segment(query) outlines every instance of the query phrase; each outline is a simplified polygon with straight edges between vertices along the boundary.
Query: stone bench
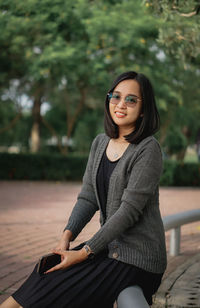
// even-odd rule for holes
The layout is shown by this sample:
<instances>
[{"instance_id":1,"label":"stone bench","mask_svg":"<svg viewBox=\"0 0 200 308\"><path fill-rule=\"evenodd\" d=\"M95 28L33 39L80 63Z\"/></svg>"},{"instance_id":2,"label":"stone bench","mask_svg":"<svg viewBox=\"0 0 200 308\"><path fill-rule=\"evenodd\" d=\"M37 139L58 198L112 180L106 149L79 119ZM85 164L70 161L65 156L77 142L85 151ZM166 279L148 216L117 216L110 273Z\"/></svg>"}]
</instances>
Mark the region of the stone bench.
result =
<instances>
[{"instance_id":1,"label":"stone bench","mask_svg":"<svg viewBox=\"0 0 200 308\"><path fill-rule=\"evenodd\" d=\"M196 308L200 308L200 252L181 265L177 267L177 269L167 276L163 281L157 293L155 298L155 302L152 308L170 307L177 308L187 308L191 307Z\"/></svg>"}]
</instances>

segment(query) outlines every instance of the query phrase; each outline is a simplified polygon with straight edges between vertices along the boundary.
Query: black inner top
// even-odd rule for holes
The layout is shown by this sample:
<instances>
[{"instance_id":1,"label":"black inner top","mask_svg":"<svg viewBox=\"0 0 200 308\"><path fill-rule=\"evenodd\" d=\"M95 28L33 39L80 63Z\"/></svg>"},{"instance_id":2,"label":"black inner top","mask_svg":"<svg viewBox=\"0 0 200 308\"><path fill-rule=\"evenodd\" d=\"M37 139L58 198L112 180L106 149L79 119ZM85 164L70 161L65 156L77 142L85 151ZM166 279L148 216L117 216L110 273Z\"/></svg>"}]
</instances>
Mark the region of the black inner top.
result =
<instances>
[{"instance_id":1,"label":"black inner top","mask_svg":"<svg viewBox=\"0 0 200 308\"><path fill-rule=\"evenodd\" d=\"M118 160L114 161L110 161L107 156L105 151L102 157L97 174L97 188L99 199L104 216L105 218L106 216L106 210L107 196L108 192L109 184L110 177L115 167L120 159L120 157Z\"/></svg>"}]
</instances>

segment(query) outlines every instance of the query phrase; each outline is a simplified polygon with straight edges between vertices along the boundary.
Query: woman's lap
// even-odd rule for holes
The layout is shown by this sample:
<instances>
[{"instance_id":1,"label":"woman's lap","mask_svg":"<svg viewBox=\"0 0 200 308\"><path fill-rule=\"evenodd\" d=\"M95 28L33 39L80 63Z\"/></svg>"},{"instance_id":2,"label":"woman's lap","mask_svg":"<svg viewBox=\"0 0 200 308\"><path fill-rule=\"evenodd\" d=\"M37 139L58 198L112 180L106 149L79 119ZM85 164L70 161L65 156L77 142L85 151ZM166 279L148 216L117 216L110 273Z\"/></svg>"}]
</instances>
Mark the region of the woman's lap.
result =
<instances>
[{"instance_id":1,"label":"woman's lap","mask_svg":"<svg viewBox=\"0 0 200 308\"><path fill-rule=\"evenodd\" d=\"M148 302L151 304L151 296L154 291L152 288L152 279L154 278L153 274L146 272L135 267L107 257L107 252L103 252L93 259L88 259L65 270L56 271L45 275L39 275L36 270L37 264L31 274L25 282L12 296L17 302L25 308L42 308L49 307L54 308L58 307L62 308L78 308L82 306L93 307L101 307L108 308L112 307L115 300L121 291L130 285L137 284L142 288ZM156 287L159 286L159 278ZM145 286L144 278L147 281Z\"/></svg>"}]
</instances>

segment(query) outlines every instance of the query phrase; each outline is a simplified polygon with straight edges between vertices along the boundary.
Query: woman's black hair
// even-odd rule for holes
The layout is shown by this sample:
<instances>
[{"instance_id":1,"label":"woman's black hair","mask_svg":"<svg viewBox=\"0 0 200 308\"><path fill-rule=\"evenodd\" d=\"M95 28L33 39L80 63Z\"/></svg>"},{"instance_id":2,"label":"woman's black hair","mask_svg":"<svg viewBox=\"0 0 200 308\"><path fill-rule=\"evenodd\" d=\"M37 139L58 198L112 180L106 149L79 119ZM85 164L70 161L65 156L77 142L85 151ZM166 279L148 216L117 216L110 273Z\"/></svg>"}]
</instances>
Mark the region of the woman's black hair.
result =
<instances>
[{"instance_id":1,"label":"woman's black hair","mask_svg":"<svg viewBox=\"0 0 200 308\"><path fill-rule=\"evenodd\" d=\"M141 96L142 100L142 108L141 112L143 116L138 118L134 131L128 135L124 136L126 140L130 143L138 143L145 138L155 133L159 130L160 126L160 119L156 104L154 93L152 86L148 78L143 74L132 71L128 71L123 73L116 78L113 83L108 93L112 92L115 88L121 81L126 80L132 79L137 81L140 87ZM111 117L109 109L109 99L108 94L105 101L105 106L104 127L105 131L108 136L115 139L119 137L118 126L114 122Z\"/></svg>"}]
</instances>

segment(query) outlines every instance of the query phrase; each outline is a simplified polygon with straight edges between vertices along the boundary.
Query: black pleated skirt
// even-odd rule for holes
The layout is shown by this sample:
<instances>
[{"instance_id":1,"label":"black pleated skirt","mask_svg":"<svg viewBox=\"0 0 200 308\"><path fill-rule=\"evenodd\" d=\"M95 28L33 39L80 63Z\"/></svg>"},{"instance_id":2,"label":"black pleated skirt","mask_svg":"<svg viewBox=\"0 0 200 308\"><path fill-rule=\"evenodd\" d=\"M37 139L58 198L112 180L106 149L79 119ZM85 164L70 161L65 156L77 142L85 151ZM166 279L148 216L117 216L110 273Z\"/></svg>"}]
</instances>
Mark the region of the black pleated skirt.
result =
<instances>
[{"instance_id":1,"label":"black pleated skirt","mask_svg":"<svg viewBox=\"0 0 200 308\"><path fill-rule=\"evenodd\" d=\"M78 264L76 264L64 270L58 270L48 274L40 275L36 272L37 264L31 274L18 290L11 295L23 308L79 308L83 307L92 308L109 308L113 307L114 302L121 291L128 286L136 285L140 286L149 305L152 305L152 296L157 290L161 282L162 274L151 273L129 264L113 259L107 257L108 251L105 250L97 255L92 259L88 259ZM80 249L84 244L83 242L82 244L73 249Z\"/></svg>"}]
</instances>

